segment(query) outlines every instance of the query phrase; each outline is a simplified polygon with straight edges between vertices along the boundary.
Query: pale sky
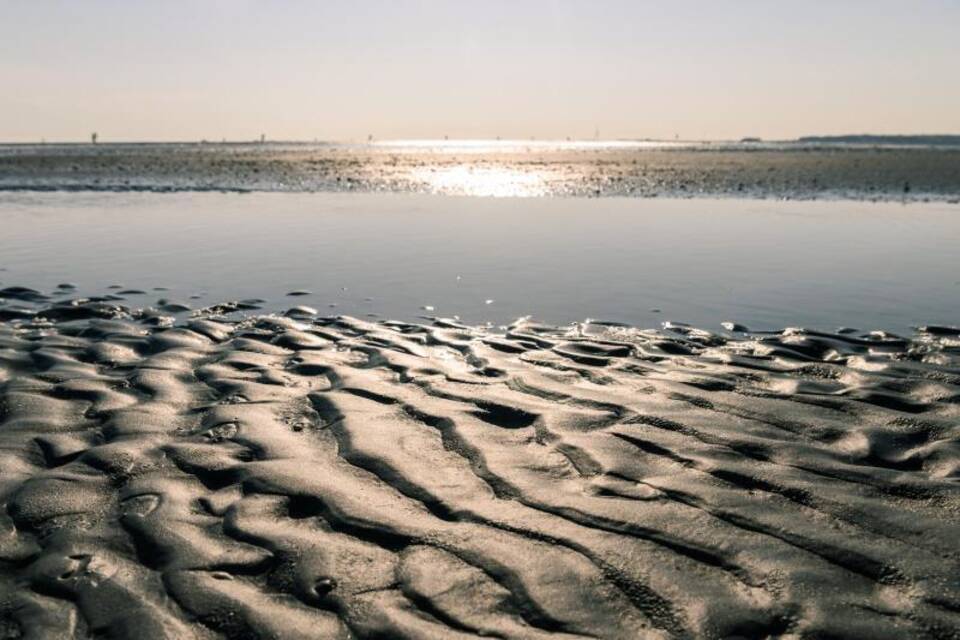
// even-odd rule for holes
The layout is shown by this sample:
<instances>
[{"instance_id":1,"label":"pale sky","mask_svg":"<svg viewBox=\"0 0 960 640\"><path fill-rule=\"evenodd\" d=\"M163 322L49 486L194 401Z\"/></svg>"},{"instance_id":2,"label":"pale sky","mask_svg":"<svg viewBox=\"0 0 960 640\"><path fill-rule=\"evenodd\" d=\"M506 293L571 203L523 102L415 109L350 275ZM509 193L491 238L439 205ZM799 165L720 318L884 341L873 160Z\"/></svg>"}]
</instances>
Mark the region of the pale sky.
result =
<instances>
[{"instance_id":1,"label":"pale sky","mask_svg":"<svg viewBox=\"0 0 960 640\"><path fill-rule=\"evenodd\" d=\"M193 0L0 0L0 141L85 140L95 129L103 141L252 139L264 132L269 139L330 140L451 137L592 138L596 127L603 138L639 137L700 139L789 138L807 134L872 133L960 133L960 0L843 1L663 0L355 0L339 1Z\"/></svg>"}]
</instances>

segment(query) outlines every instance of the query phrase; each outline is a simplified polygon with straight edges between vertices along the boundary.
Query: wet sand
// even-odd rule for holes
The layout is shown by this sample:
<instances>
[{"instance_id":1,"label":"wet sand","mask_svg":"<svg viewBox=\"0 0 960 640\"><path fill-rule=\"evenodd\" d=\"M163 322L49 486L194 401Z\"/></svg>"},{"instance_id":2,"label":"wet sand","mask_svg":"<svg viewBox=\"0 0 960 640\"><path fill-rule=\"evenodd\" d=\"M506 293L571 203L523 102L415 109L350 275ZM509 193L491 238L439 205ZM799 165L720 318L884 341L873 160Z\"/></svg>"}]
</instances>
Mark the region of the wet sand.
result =
<instances>
[{"instance_id":1,"label":"wet sand","mask_svg":"<svg viewBox=\"0 0 960 640\"><path fill-rule=\"evenodd\" d=\"M532 196L728 197L755 198L960 201L960 149L954 146L925 147L843 144L635 143L565 143L489 141L484 144L437 143L431 145L210 144L0 145L0 190L187 191L277 191L296 192L341 191L437 193L451 195Z\"/></svg>"},{"instance_id":2,"label":"wet sand","mask_svg":"<svg viewBox=\"0 0 960 640\"><path fill-rule=\"evenodd\" d=\"M242 318L232 305L197 313L127 308L115 299L74 300L68 287L55 301L31 289L7 288L0 312L0 561L0 636L15 638L451 638L483 636L507 638L955 638L960 624L960 333L931 326L911 336L790 331L748 335L733 325L720 335L677 325L655 331L601 324L554 327L520 321L501 333L440 319L418 324L318 316L305 307L280 315Z\"/></svg>"}]
</instances>

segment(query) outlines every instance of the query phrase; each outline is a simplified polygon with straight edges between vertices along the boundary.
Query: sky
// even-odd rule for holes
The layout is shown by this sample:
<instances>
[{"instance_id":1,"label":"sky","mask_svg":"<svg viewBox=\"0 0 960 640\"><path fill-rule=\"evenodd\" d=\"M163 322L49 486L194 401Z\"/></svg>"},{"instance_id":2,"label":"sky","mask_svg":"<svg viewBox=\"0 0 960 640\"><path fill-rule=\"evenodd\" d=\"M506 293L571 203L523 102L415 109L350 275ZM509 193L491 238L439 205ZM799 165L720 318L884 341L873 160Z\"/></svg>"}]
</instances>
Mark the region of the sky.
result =
<instances>
[{"instance_id":1,"label":"sky","mask_svg":"<svg viewBox=\"0 0 960 640\"><path fill-rule=\"evenodd\" d=\"M302 0L0 0L0 142L81 141L97 130L102 141L231 139L340 140L431 138L593 138L598 129L601 138L786 139L809 134L876 133L960 133L960 0L863 1L607 0Z\"/></svg>"}]
</instances>

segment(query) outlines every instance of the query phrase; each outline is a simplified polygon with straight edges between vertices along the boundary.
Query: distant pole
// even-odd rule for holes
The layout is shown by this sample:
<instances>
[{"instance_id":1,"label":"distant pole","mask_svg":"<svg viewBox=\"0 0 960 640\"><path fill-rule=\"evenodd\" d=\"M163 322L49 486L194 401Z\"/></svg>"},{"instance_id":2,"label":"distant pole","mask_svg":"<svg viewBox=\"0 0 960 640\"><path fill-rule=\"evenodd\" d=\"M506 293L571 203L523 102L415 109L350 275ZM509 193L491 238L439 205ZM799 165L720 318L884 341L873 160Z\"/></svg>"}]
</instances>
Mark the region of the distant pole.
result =
<instances>
[{"instance_id":1,"label":"distant pole","mask_svg":"<svg viewBox=\"0 0 960 640\"><path fill-rule=\"evenodd\" d=\"M260 143L263 144L265 143L265 134L261 134L260 139Z\"/></svg>"}]
</instances>

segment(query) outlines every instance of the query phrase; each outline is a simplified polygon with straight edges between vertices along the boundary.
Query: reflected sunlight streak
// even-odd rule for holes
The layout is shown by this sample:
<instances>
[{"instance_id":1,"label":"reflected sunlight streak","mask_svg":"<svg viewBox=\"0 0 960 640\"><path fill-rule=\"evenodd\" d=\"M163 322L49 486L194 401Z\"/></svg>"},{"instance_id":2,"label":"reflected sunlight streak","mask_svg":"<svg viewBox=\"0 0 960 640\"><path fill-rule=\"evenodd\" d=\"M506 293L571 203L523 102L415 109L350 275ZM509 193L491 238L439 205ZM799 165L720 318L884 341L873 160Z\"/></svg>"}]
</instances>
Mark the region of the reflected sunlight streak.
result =
<instances>
[{"instance_id":1,"label":"reflected sunlight streak","mask_svg":"<svg viewBox=\"0 0 960 640\"><path fill-rule=\"evenodd\" d=\"M416 177L424 182L429 191L440 194L499 197L533 197L545 195L547 191L543 177L536 173L528 171L520 171L503 167L496 168L474 167L463 165L453 167L423 170L418 172Z\"/></svg>"}]
</instances>

